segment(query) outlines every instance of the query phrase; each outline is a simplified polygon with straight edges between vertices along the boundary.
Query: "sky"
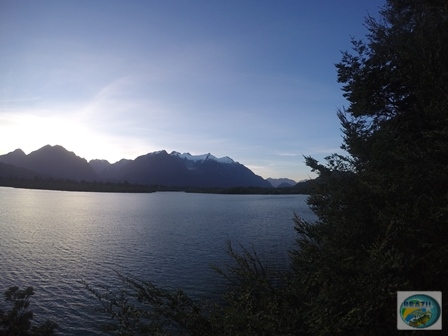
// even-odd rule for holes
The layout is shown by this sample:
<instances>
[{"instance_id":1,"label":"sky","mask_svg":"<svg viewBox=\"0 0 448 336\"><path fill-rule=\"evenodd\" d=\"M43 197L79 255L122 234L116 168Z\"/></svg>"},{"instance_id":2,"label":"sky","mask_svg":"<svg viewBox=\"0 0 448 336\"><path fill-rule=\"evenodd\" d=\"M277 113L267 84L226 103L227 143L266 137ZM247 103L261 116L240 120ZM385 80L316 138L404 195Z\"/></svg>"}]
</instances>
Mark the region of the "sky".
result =
<instances>
[{"instance_id":1,"label":"sky","mask_svg":"<svg viewBox=\"0 0 448 336\"><path fill-rule=\"evenodd\" d=\"M364 19L368 14L376 18L385 1L375 0L138 0L52 0L28 1L0 0L0 155L20 148L27 154L46 145L60 145L86 159L105 159L113 163L123 158L130 159L159 150L186 152L196 155L210 153L217 157L229 156L263 177L290 178L296 181L316 177L304 163L304 155L321 160L332 153L341 153L342 134L336 112L348 104L343 97L335 66L341 59L341 51L351 50L351 38L365 39Z\"/></svg>"}]
</instances>

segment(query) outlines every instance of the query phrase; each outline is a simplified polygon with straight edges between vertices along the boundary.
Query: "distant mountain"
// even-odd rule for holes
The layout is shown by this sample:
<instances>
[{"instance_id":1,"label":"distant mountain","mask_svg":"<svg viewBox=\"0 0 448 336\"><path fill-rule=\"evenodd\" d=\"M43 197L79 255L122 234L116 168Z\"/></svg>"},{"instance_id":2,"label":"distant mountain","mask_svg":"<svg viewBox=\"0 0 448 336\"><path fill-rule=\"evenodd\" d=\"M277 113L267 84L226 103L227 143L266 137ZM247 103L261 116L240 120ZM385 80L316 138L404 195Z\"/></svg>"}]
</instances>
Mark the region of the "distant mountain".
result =
<instances>
[{"instance_id":1,"label":"distant mountain","mask_svg":"<svg viewBox=\"0 0 448 336\"><path fill-rule=\"evenodd\" d=\"M19 149L14 150L14 151L4 155L0 155L0 162L7 164L15 165L16 166L20 166L20 164L24 157L26 157L26 154L20 149Z\"/></svg>"},{"instance_id":2,"label":"distant mountain","mask_svg":"<svg viewBox=\"0 0 448 336\"><path fill-rule=\"evenodd\" d=\"M88 162L95 172L95 173L99 175L105 168L110 166L111 165L108 160L93 159Z\"/></svg>"},{"instance_id":3,"label":"distant mountain","mask_svg":"<svg viewBox=\"0 0 448 336\"><path fill-rule=\"evenodd\" d=\"M214 161L221 163L236 163L231 158L227 156L222 158L218 158L214 156L209 153L208 154L196 155L192 155L189 153L184 153L182 154L178 152L174 151L169 155L180 157L179 158L185 159L188 161L197 162L201 162L209 160Z\"/></svg>"},{"instance_id":4,"label":"distant mountain","mask_svg":"<svg viewBox=\"0 0 448 336\"><path fill-rule=\"evenodd\" d=\"M14 165L18 167L27 169L46 176L59 179L67 179L92 181L99 178L93 169L86 160L77 156L72 152L70 152L61 146L53 146L47 145L26 155L20 150L16 150L13 152L0 156L0 162Z\"/></svg>"},{"instance_id":5,"label":"distant mountain","mask_svg":"<svg viewBox=\"0 0 448 336\"><path fill-rule=\"evenodd\" d=\"M251 187L272 188L271 184L259 176L253 173L250 169L228 157L218 158L209 153L201 155L193 155L186 153L173 152L169 154L164 150L150 153L138 157L134 160L123 159L113 164L105 160L93 160L89 162L73 153L58 145L54 146L47 145L27 155L20 149L0 156L0 176L11 177L29 178L38 177L58 179L94 181L126 182L146 185L176 187L220 188L243 187Z\"/></svg>"},{"instance_id":6,"label":"distant mountain","mask_svg":"<svg viewBox=\"0 0 448 336\"><path fill-rule=\"evenodd\" d=\"M114 164L106 165L98 160L93 160L89 163L97 168L104 165L104 168L98 172L100 178L114 182L119 182L126 181L139 184L184 187L214 187L225 188L241 186L248 187L271 187L271 185L261 177L253 173L250 169L228 157L218 158L210 154L198 155L197 156L186 153L173 152L169 154L164 150L137 157L135 160L122 160Z\"/></svg>"},{"instance_id":7,"label":"distant mountain","mask_svg":"<svg viewBox=\"0 0 448 336\"><path fill-rule=\"evenodd\" d=\"M280 184L275 188L290 188L294 186L289 183L284 182Z\"/></svg>"},{"instance_id":8,"label":"distant mountain","mask_svg":"<svg viewBox=\"0 0 448 336\"><path fill-rule=\"evenodd\" d=\"M265 179L274 187L276 188L280 188L291 187L297 184L294 180L286 178L269 178Z\"/></svg>"},{"instance_id":9,"label":"distant mountain","mask_svg":"<svg viewBox=\"0 0 448 336\"><path fill-rule=\"evenodd\" d=\"M98 176L103 180L120 182L122 180L121 176L122 174L121 172L124 167L133 160L123 159L111 165L107 160L93 160L89 161L93 168L96 164L97 169L103 166L101 170L97 171ZM100 161L103 163L98 163ZM107 165L104 163L107 162Z\"/></svg>"},{"instance_id":10,"label":"distant mountain","mask_svg":"<svg viewBox=\"0 0 448 336\"><path fill-rule=\"evenodd\" d=\"M29 170L25 168L18 167L14 165L3 163L0 162L0 178L11 178L28 179L32 179L35 177L39 177L43 178L46 177L33 171Z\"/></svg>"}]
</instances>

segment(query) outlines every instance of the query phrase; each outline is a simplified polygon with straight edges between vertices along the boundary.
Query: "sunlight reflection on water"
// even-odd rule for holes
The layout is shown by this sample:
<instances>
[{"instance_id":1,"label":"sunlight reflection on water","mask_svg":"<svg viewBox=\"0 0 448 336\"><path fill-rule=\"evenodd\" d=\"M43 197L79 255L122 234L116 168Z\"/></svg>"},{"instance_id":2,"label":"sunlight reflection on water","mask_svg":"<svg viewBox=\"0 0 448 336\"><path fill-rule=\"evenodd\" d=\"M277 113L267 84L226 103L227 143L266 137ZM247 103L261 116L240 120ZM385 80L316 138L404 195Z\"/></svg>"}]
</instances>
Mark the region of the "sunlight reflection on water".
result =
<instances>
[{"instance_id":1,"label":"sunlight reflection on water","mask_svg":"<svg viewBox=\"0 0 448 336\"><path fill-rule=\"evenodd\" d=\"M305 203L306 195L218 195L175 193L129 194L118 194L48 191L0 188L0 226L1 230L0 247L2 292L14 284L21 287L33 286L36 293L31 302L36 321L49 318L61 325L58 331L62 335L101 335L97 328L106 317L93 311L100 306L79 281L85 280L88 284L113 286L119 283L114 271L148 280L168 288L180 287L196 298L208 297L217 291L222 279L209 267L210 263L221 264L228 260L225 250L225 239L242 242L248 248L252 242L262 260L269 264L286 267L289 261L287 251L292 248L296 237L292 220L294 211L306 219L313 220L314 215Z\"/></svg>"}]
</instances>

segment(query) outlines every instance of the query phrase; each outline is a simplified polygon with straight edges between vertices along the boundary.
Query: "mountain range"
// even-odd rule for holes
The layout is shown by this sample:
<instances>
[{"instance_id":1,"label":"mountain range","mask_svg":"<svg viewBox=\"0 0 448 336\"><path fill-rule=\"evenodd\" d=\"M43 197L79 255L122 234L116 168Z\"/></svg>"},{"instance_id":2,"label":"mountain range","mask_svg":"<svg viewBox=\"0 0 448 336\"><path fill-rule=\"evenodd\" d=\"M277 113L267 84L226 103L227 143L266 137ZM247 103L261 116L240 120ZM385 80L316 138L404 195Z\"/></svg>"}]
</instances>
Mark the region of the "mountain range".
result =
<instances>
[{"instance_id":1,"label":"mountain range","mask_svg":"<svg viewBox=\"0 0 448 336\"><path fill-rule=\"evenodd\" d=\"M297 183L297 182L291 179L285 178L268 178L266 179L273 187L278 188L286 188L295 186Z\"/></svg>"},{"instance_id":2,"label":"mountain range","mask_svg":"<svg viewBox=\"0 0 448 336\"><path fill-rule=\"evenodd\" d=\"M228 157L218 158L211 154L193 155L186 153L173 152L169 153L163 150L142 155L133 160L124 159L112 164L105 160L94 159L88 162L84 159L58 145L54 146L47 145L26 155L21 149L0 156L0 177L35 178L33 177L82 181L125 182L146 185L155 185L179 187L221 188L242 187L251 187L272 188L272 184L254 173L250 169Z\"/></svg>"}]
</instances>

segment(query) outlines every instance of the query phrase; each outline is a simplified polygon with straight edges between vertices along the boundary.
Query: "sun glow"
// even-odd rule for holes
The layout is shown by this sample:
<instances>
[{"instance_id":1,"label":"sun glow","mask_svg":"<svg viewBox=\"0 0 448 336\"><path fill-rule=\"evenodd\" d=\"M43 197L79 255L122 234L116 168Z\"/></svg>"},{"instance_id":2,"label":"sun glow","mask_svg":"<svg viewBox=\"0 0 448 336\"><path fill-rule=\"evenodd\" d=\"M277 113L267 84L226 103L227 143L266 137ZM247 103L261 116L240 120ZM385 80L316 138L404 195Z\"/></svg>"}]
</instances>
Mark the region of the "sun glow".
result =
<instances>
[{"instance_id":1,"label":"sun glow","mask_svg":"<svg viewBox=\"0 0 448 336\"><path fill-rule=\"evenodd\" d=\"M3 116L1 121L3 125L2 132L0 136L1 142L0 150L2 155L17 148L21 148L26 153L36 150L46 145L60 145L82 157L88 160L95 158L113 158L116 154L116 148L114 149L113 141L107 141L87 126L80 122L52 116L48 117L39 116L32 114L15 115Z\"/></svg>"}]
</instances>

